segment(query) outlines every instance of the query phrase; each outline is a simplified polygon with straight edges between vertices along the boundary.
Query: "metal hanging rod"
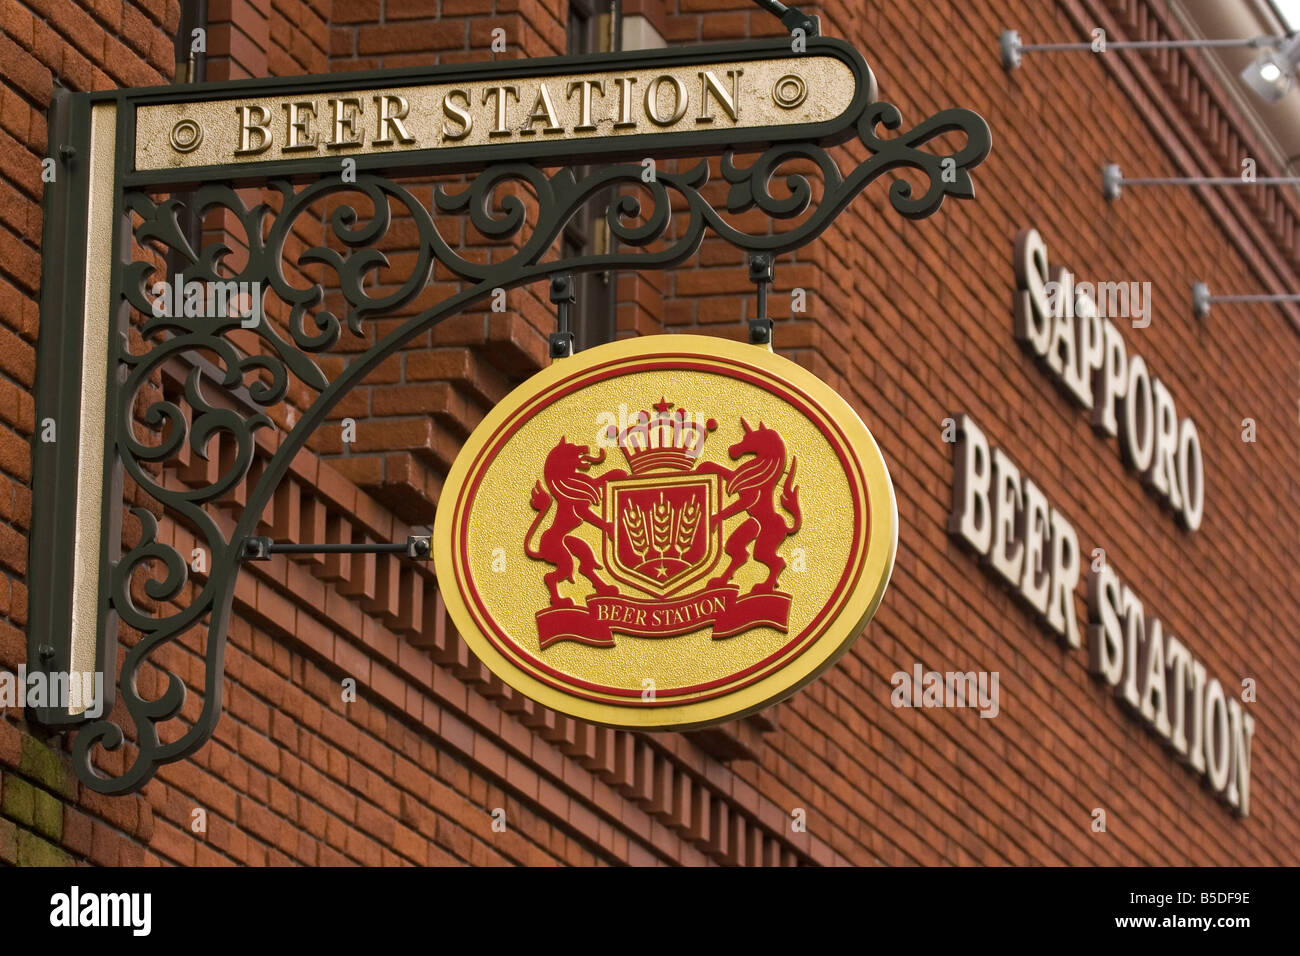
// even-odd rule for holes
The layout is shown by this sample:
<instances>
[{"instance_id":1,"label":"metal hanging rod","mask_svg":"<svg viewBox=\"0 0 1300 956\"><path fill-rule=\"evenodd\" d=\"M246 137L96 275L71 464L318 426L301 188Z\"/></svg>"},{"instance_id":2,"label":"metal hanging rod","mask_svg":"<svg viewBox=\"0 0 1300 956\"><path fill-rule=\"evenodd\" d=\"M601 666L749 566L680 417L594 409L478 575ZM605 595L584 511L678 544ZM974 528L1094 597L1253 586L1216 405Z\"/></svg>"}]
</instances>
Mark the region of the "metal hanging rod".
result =
<instances>
[{"instance_id":1,"label":"metal hanging rod","mask_svg":"<svg viewBox=\"0 0 1300 956\"><path fill-rule=\"evenodd\" d=\"M552 359L572 357L575 349L575 337L571 325L571 307L576 301L576 288L573 273L551 276L549 287L549 299L557 307L557 331L549 335L549 352Z\"/></svg>"},{"instance_id":2,"label":"metal hanging rod","mask_svg":"<svg viewBox=\"0 0 1300 956\"><path fill-rule=\"evenodd\" d=\"M270 537L254 536L245 539L241 556L245 560L268 561L276 554L404 554L411 558L428 559L431 549L431 535L410 535L405 542L379 543L301 543L275 542Z\"/></svg>"},{"instance_id":3,"label":"metal hanging rod","mask_svg":"<svg viewBox=\"0 0 1300 956\"><path fill-rule=\"evenodd\" d=\"M1213 303L1275 303L1300 302L1300 293L1266 294L1268 293L1213 295L1207 283L1199 282L1193 284L1192 299L1194 315L1200 320L1208 317Z\"/></svg>"},{"instance_id":4,"label":"metal hanging rod","mask_svg":"<svg viewBox=\"0 0 1300 956\"><path fill-rule=\"evenodd\" d=\"M749 279L755 283L757 291L757 317L749 320L749 340L752 345L772 345L774 322L768 314L767 305L769 288L774 278L774 260L769 253L750 254L748 259Z\"/></svg>"},{"instance_id":5,"label":"metal hanging rod","mask_svg":"<svg viewBox=\"0 0 1300 956\"><path fill-rule=\"evenodd\" d=\"M1261 186L1300 185L1300 177L1258 177L1247 179L1240 177L1162 177L1124 178L1118 164L1107 164L1103 167L1102 180L1102 191L1104 198L1112 201L1118 199L1126 186Z\"/></svg>"}]
</instances>

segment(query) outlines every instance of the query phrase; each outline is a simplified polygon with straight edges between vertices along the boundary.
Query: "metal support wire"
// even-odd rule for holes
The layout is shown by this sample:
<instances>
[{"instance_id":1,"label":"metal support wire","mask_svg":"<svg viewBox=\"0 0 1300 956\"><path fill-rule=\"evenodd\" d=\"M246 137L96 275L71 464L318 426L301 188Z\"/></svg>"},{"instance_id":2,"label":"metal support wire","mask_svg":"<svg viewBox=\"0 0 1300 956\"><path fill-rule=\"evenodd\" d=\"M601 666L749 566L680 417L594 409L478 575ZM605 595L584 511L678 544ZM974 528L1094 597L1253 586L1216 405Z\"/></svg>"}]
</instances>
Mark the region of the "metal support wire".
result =
<instances>
[{"instance_id":1,"label":"metal support wire","mask_svg":"<svg viewBox=\"0 0 1300 956\"><path fill-rule=\"evenodd\" d=\"M1242 294L1212 295L1208 283L1198 282L1193 285L1192 300L1194 315L1200 320L1208 317L1213 303L1277 303L1300 302L1300 293L1261 294Z\"/></svg>"},{"instance_id":2,"label":"metal support wire","mask_svg":"<svg viewBox=\"0 0 1300 956\"><path fill-rule=\"evenodd\" d=\"M1100 52L1129 49L1142 50L1202 48L1232 48L1277 46L1285 37L1263 36L1251 38L1234 38L1183 40L1104 41L1099 49L1093 41L1024 44L1015 30L1006 30L999 36L999 46L1004 68L1012 71L1021 65L1024 53L1032 52L1093 51Z\"/></svg>"},{"instance_id":3,"label":"metal support wire","mask_svg":"<svg viewBox=\"0 0 1300 956\"><path fill-rule=\"evenodd\" d=\"M1119 198L1126 186L1213 186L1220 187L1300 185L1300 177L1256 177L1249 179L1238 177L1162 177L1124 178L1118 164L1107 164L1103 167L1102 182L1102 194L1108 200L1113 201Z\"/></svg>"}]
</instances>

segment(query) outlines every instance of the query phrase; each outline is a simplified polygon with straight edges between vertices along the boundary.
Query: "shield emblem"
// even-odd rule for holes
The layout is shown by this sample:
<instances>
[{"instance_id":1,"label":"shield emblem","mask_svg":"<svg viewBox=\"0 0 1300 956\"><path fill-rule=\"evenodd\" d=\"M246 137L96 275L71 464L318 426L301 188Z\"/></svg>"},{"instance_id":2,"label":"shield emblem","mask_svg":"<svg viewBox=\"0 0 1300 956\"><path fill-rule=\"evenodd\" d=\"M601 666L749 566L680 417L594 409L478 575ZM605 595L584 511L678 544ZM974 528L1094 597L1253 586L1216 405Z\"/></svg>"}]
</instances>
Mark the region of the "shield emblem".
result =
<instances>
[{"instance_id":1,"label":"shield emblem","mask_svg":"<svg viewBox=\"0 0 1300 956\"><path fill-rule=\"evenodd\" d=\"M618 580L660 598L674 594L710 572L721 554L722 526L713 527L712 521L721 495L718 475L709 473L632 478L610 481L605 494L605 519L613 525L613 535L604 536L604 562L609 573Z\"/></svg>"}]
</instances>

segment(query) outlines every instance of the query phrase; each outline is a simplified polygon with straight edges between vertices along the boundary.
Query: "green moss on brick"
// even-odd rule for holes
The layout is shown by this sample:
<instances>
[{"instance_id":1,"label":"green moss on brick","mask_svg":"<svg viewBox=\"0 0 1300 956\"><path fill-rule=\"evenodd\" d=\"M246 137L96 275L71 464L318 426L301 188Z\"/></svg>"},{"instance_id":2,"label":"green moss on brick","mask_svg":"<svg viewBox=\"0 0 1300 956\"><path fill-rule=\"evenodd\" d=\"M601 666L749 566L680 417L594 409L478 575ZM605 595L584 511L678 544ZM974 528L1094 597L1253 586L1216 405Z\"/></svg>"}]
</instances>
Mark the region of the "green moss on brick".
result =
<instances>
[{"instance_id":1,"label":"green moss on brick","mask_svg":"<svg viewBox=\"0 0 1300 956\"><path fill-rule=\"evenodd\" d=\"M55 841L61 840L63 829L63 810L62 803L53 795L43 790L36 790L33 825L37 831Z\"/></svg>"},{"instance_id":2,"label":"green moss on brick","mask_svg":"<svg viewBox=\"0 0 1300 956\"><path fill-rule=\"evenodd\" d=\"M0 818L0 863L13 865L17 863L18 851L18 827L11 821Z\"/></svg>"},{"instance_id":3,"label":"green moss on brick","mask_svg":"<svg viewBox=\"0 0 1300 956\"><path fill-rule=\"evenodd\" d=\"M57 846L26 830L20 830L18 834L18 866L41 867L66 866L74 865L72 858Z\"/></svg>"},{"instance_id":4,"label":"green moss on brick","mask_svg":"<svg viewBox=\"0 0 1300 956\"><path fill-rule=\"evenodd\" d=\"M3 788L0 792L0 814L28 826L34 825L35 813L35 788L27 781L13 774L6 774L3 780Z\"/></svg>"},{"instance_id":5,"label":"green moss on brick","mask_svg":"<svg viewBox=\"0 0 1300 956\"><path fill-rule=\"evenodd\" d=\"M64 763L59 753L34 737L23 735L20 769L26 776L52 790L68 797L75 796L75 785L68 767Z\"/></svg>"}]
</instances>

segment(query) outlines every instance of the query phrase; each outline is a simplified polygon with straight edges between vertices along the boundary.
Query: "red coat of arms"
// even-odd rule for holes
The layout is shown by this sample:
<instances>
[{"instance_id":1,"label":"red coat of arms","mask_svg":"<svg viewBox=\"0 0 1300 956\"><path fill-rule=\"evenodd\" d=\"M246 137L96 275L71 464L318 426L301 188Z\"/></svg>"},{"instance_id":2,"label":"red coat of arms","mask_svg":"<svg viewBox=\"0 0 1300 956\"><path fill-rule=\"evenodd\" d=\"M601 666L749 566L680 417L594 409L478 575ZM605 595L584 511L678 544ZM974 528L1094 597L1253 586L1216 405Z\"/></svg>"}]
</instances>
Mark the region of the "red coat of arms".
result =
<instances>
[{"instance_id":1,"label":"red coat of arms","mask_svg":"<svg viewBox=\"0 0 1300 956\"><path fill-rule=\"evenodd\" d=\"M561 639L611 647L615 631L645 637L669 637L711 626L714 639L730 637L760 625L787 630L791 596L776 589L786 562L777 551L785 538L798 532L802 520L794 478L798 459L786 460L786 445L776 430L739 420L744 436L727 450L735 467L699 460L708 434L718 426L661 399L654 414L643 411L624 430L610 426L608 437L622 452L629 470L613 468L592 476L607 454L562 439L548 454L530 502L537 515L524 539L528 556L555 566L544 577L550 604L536 614L542 649ZM594 591L583 607L561 593L560 583L574 583L581 575ZM752 560L767 573L743 595L734 578ZM577 531L586 523L601 532L600 553ZM745 517L727 530L724 523L740 514ZM549 526L537 534L549 514Z\"/></svg>"}]
</instances>

